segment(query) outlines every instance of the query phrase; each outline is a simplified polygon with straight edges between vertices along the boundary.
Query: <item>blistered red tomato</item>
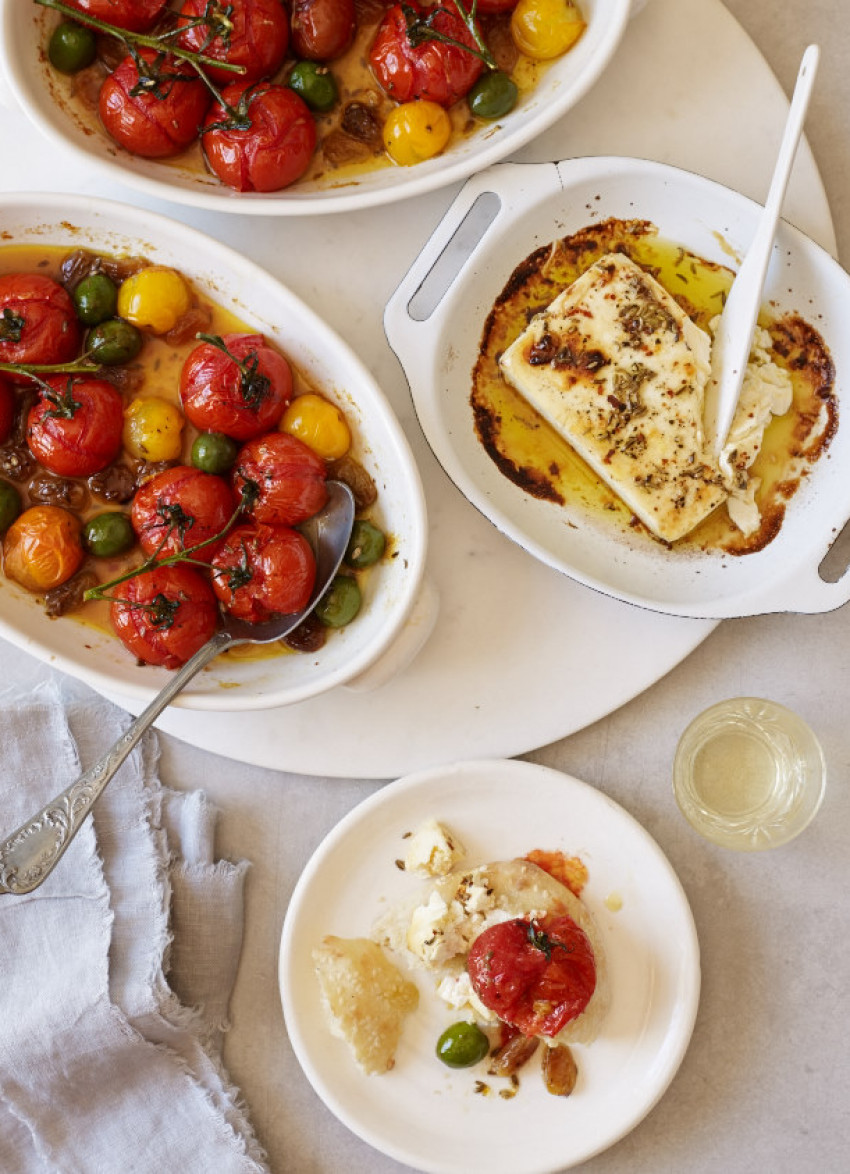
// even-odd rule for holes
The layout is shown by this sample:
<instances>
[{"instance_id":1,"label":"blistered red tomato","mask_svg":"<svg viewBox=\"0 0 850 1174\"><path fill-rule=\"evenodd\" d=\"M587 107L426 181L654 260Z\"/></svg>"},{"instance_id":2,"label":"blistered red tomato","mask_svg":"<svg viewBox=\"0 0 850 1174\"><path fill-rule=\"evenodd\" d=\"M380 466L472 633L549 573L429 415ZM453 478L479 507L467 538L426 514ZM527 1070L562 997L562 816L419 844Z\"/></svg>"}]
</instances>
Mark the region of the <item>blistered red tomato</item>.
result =
<instances>
[{"instance_id":1,"label":"blistered red tomato","mask_svg":"<svg viewBox=\"0 0 850 1174\"><path fill-rule=\"evenodd\" d=\"M26 439L32 454L49 471L63 477L85 477L105 469L117 456L121 449L123 425L123 400L112 384L104 380L66 376L56 376L47 381L47 386L41 389L39 399L28 413Z\"/></svg>"},{"instance_id":2,"label":"blistered red tomato","mask_svg":"<svg viewBox=\"0 0 850 1174\"><path fill-rule=\"evenodd\" d=\"M183 563L156 567L133 577L114 589L115 598L110 608L110 616L114 630L125 646L142 662L171 669L183 664L208 641L218 627L220 612L210 584L201 573Z\"/></svg>"},{"instance_id":3,"label":"blistered red tomato","mask_svg":"<svg viewBox=\"0 0 850 1174\"><path fill-rule=\"evenodd\" d=\"M237 496L241 496L249 513L258 522L291 526L307 520L323 507L327 499L325 462L304 443L288 433L274 432L248 442L240 449L232 474Z\"/></svg>"},{"instance_id":4,"label":"blistered red tomato","mask_svg":"<svg viewBox=\"0 0 850 1174\"><path fill-rule=\"evenodd\" d=\"M236 506L234 494L229 483L221 477L207 473L190 466L174 466L159 473L141 486L134 497L131 509L131 521L145 554L171 555L206 542L222 532L234 514ZM202 561L209 561L218 548L219 543L211 543L192 556Z\"/></svg>"},{"instance_id":5,"label":"blistered red tomato","mask_svg":"<svg viewBox=\"0 0 850 1174\"><path fill-rule=\"evenodd\" d=\"M420 98L448 107L466 94L485 69L473 37L459 16L452 0L448 0L433 16L432 29L460 44L430 39L413 44L408 33L406 13L418 18L428 13L416 0L409 0L404 5L398 4L389 9L379 26L369 54L370 64L379 83L390 97L401 103ZM473 52L459 46L468 46Z\"/></svg>"},{"instance_id":6,"label":"blistered red tomato","mask_svg":"<svg viewBox=\"0 0 850 1174\"><path fill-rule=\"evenodd\" d=\"M202 342L189 354L181 370L179 390L183 410L190 422L202 431L222 433L236 440L248 440L276 426L291 398L293 382L291 369L284 356L266 344L264 337L258 334L228 334L216 342Z\"/></svg>"},{"instance_id":7,"label":"blistered red tomato","mask_svg":"<svg viewBox=\"0 0 850 1174\"><path fill-rule=\"evenodd\" d=\"M317 134L314 118L305 102L289 87L260 81L251 87L239 82L227 86L221 94L225 105L216 102L210 109L205 122L201 140L208 165L221 181L238 191L270 192L282 189L299 179L307 169L316 146ZM246 129L239 129L231 122L234 109L244 114L249 123Z\"/></svg>"},{"instance_id":8,"label":"blistered red tomato","mask_svg":"<svg viewBox=\"0 0 850 1174\"><path fill-rule=\"evenodd\" d=\"M82 13L124 29L137 32L143 32L151 28L165 9L167 0L67 0L68 5Z\"/></svg>"},{"instance_id":9,"label":"blistered red tomato","mask_svg":"<svg viewBox=\"0 0 850 1174\"><path fill-rule=\"evenodd\" d=\"M48 591L67 581L79 568L85 557L80 536L82 522L69 511L53 505L38 505L25 510L10 525L3 539L3 563L5 574L32 592Z\"/></svg>"},{"instance_id":10,"label":"blistered red tomato","mask_svg":"<svg viewBox=\"0 0 850 1174\"><path fill-rule=\"evenodd\" d=\"M45 275L14 273L0 276L0 362L8 363L48 365L67 362L77 355L80 339L80 327L71 297L63 287ZM13 382L30 383L25 377L10 375L6 376Z\"/></svg>"},{"instance_id":11,"label":"blistered red tomato","mask_svg":"<svg viewBox=\"0 0 850 1174\"><path fill-rule=\"evenodd\" d=\"M16 403L15 394L9 382L0 376L0 444L4 444L12 432L16 411Z\"/></svg>"},{"instance_id":12,"label":"blistered red tomato","mask_svg":"<svg viewBox=\"0 0 850 1174\"><path fill-rule=\"evenodd\" d=\"M486 14L494 14L505 13L511 11L517 6L518 0L478 0L476 10L479 15Z\"/></svg>"},{"instance_id":13,"label":"blistered red tomato","mask_svg":"<svg viewBox=\"0 0 850 1174\"><path fill-rule=\"evenodd\" d=\"M100 118L109 136L129 152L147 158L165 158L179 153L196 139L211 99L209 92L192 68L186 64L148 49L138 50L145 76L140 78L139 66L132 56L126 57L101 85L98 105Z\"/></svg>"},{"instance_id":14,"label":"blistered red tomato","mask_svg":"<svg viewBox=\"0 0 850 1174\"><path fill-rule=\"evenodd\" d=\"M284 526L246 524L236 528L227 536L213 560L212 582L215 593L226 610L235 617L250 623L261 623L277 615L288 615L301 611L309 602L315 581L316 567L313 551L305 538L297 531Z\"/></svg>"},{"instance_id":15,"label":"blistered red tomato","mask_svg":"<svg viewBox=\"0 0 850 1174\"><path fill-rule=\"evenodd\" d=\"M292 45L294 54L299 59L326 62L336 59L350 47L356 30L355 0L293 0L291 18Z\"/></svg>"},{"instance_id":16,"label":"blistered red tomato","mask_svg":"<svg viewBox=\"0 0 850 1174\"><path fill-rule=\"evenodd\" d=\"M182 30L178 39L181 47L243 68L244 72L239 74L210 65L205 66L205 72L215 80L225 83L237 81L249 83L275 74L284 61L289 41L289 24L286 12L280 0L212 0L183 0L177 23Z\"/></svg>"},{"instance_id":17,"label":"blistered red tomato","mask_svg":"<svg viewBox=\"0 0 850 1174\"><path fill-rule=\"evenodd\" d=\"M590 1001L596 986L596 969L591 942L568 914L553 914L537 920L516 919L495 925L483 931L475 941L468 955L467 968L473 988L486 1007L527 1036L542 1035L552 1038L582 1012Z\"/></svg>"}]
</instances>

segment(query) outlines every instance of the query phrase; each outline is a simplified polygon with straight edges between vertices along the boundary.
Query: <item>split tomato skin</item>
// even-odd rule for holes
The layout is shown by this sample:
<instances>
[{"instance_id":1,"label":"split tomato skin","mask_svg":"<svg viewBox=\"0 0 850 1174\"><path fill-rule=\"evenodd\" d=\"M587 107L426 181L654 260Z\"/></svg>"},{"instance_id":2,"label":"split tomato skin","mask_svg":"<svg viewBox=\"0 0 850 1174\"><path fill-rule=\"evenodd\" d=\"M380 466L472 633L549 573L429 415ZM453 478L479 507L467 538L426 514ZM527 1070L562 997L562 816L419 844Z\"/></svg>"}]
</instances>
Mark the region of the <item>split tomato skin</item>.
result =
<instances>
[{"instance_id":1,"label":"split tomato skin","mask_svg":"<svg viewBox=\"0 0 850 1174\"><path fill-rule=\"evenodd\" d=\"M76 316L72 298L64 288L47 276L38 274L13 273L0 276L0 362L23 364L57 364L72 361L78 353L82 329ZM11 382L31 384L27 376L17 376L10 373L6 376Z\"/></svg>"},{"instance_id":2,"label":"split tomato skin","mask_svg":"<svg viewBox=\"0 0 850 1174\"><path fill-rule=\"evenodd\" d=\"M401 104L422 98L447 108L466 94L481 75L485 65L480 57L457 46L432 39L412 46L407 30L405 9L418 17L427 11L415 0L409 0L404 6L397 4L390 8L379 26L369 54L370 64L377 80L388 96ZM459 16L451 0L447 0L443 11L439 12L433 22L433 28L463 45L478 49L471 35Z\"/></svg>"},{"instance_id":3,"label":"split tomato skin","mask_svg":"<svg viewBox=\"0 0 850 1174\"><path fill-rule=\"evenodd\" d=\"M124 419L122 398L113 386L105 380L59 376L50 379L27 416L26 439L31 452L38 462L52 473L64 477L86 477L103 470L115 460L121 450Z\"/></svg>"},{"instance_id":4,"label":"split tomato skin","mask_svg":"<svg viewBox=\"0 0 850 1174\"><path fill-rule=\"evenodd\" d=\"M81 13L133 32L145 32L153 26L165 9L167 0L66 0L67 4Z\"/></svg>"},{"instance_id":5,"label":"split tomato skin","mask_svg":"<svg viewBox=\"0 0 850 1174\"><path fill-rule=\"evenodd\" d=\"M189 354L181 370L179 392L183 411L189 421L201 431L221 433L238 441L247 441L277 426L292 397L293 382L292 371L286 359L267 344L261 334L227 334L222 340L228 353L211 343L203 341ZM259 378L259 383L249 374L252 369Z\"/></svg>"},{"instance_id":6,"label":"split tomato skin","mask_svg":"<svg viewBox=\"0 0 850 1174\"><path fill-rule=\"evenodd\" d=\"M100 119L111 138L130 153L146 158L166 158L180 153L196 139L211 100L208 90L189 66L172 58L166 58L160 66L166 77L161 84L162 97L148 90L133 93L139 82L139 72L136 62L128 55L102 83L98 103ZM151 49L140 49L139 54L146 63L153 64L158 55Z\"/></svg>"},{"instance_id":7,"label":"split tomato skin","mask_svg":"<svg viewBox=\"0 0 850 1174\"><path fill-rule=\"evenodd\" d=\"M352 44L356 29L355 0L293 0L291 22L293 52L297 58L325 63L341 56Z\"/></svg>"},{"instance_id":8,"label":"split tomato skin","mask_svg":"<svg viewBox=\"0 0 850 1174\"><path fill-rule=\"evenodd\" d=\"M219 476L203 472L191 466L175 466L159 473L141 486L134 497L131 509L131 522L145 554L172 555L212 539L224 530L236 510L235 496L228 482ZM210 561L220 543L211 543L192 556L201 561Z\"/></svg>"},{"instance_id":9,"label":"split tomato skin","mask_svg":"<svg viewBox=\"0 0 850 1174\"><path fill-rule=\"evenodd\" d=\"M251 623L260 623L279 615L291 615L304 609L310 601L316 575L316 564L312 549L306 539L296 530L283 526L246 524L236 528L227 536L212 562L212 588L225 610L236 618Z\"/></svg>"},{"instance_id":10,"label":"split tomato skin","mask_svg":"<svg viewBox=\"0 0 850 1174\"><path fill-rule=\"evenodd\" d=\"M14 426L16 411L16 400L12 385L0 375L0 444L4 444L11 434Z\"/></svg>"},{"instance_id":11,"label":"split tomato skin","mask_svg":"<svg viewBox=\"0 0 850 1174\"><path fill-rule=\"evenodd\" d=\"M246 72L239 74L210 65L204 67L210 78L224 84L236 81L250 83L275 74L284 61L289 43L289 22L281 0L230 0L228 6L218 3L217 8L232 7L228 18L232 26L226 39L220 33L208 42L211 21L184 28L179 37L179 47L234 65L242 66ZM178 29L190 20L205 16L209 0L184 0L177 19Z\"/></svg>"},{"instance_id":12,"label":"split tomato skin","mask_svg":"<svg viewBox=\"0 0 850 1174\"><path fill-rule=\"evenodd\" d=\"M305 521L319 511L327 502L326 463L303 442L285 432L273 432L245 444L240 451L233 469L233 482L237 495L242 497L247 511L256 522L289 526L293 526Z\"/></svg>"},{"instance_id":13,"label":"split tomato skin","mask_svg":"<svg viewBox=\"0 0 850 1174\"><path fill-rule=\"evenodd\" d=\"M315 120L307 104L288 86L262 82L251 86L241 82L227 86L222 93L223 102L235 109L242 103L246 107L250 125L246 130L227 126L228 110L216 101L209 111L200 137L208 166L221 181L237 191L271 192L281 190L296 181L306 172L316 147L317 135Z\"/></svg>"},{"instance_id":14,"label":"split tomato skin","mask_svg":"<svg viewBox=\"0 0 850 1174\"><path fill-rule=\"evenodd\" d=\"M592 948L586 935L568 914L550 914L543 918L530 921L520 918L488 927L474 942L468 954L467 968L473 988L482 1002L505 1022L515 1027L524 1035L554 1037L586 1008L596 987L596 968Z\"/></svg>"},{"instance_id":15,"label":"split tomato skin","mask_svg":"<svg viewBox=\"0 0 850 1174\"><path fill-rule=\"evenodd\" d=\"M183 564L156 567L130 579L114 589L121 596L113 601L110 608L110 618L116 634L128 650L144 663L171 669L178 668L193 656L213 635L219 624L220 612L211 586L199 572Z\"/></svg>"}]
</instances>

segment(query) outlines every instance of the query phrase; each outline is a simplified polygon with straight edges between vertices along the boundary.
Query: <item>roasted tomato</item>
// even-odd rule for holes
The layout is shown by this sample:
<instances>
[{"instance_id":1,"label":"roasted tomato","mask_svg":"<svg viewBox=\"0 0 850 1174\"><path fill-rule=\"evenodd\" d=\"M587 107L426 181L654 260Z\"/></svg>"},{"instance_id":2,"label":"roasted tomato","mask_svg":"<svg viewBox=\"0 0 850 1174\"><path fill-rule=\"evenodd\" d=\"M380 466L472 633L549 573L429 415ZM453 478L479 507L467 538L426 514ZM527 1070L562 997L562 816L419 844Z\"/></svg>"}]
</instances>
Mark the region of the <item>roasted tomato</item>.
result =
<instances>
[{"instance_id":1,"label":"roasted tomato","mask_svg":"<svg viewBox=\"0 0 850 1174\"><path fill-rule=\"evenodd\" d=\"M291 20L292 46L296 58L324 62L334 60L343 54L351 45L356 29L355 0L293 0Z\"/></svg>"},{"instance_id":2,"label":"roasted tomato","mask_svg":"<svg viewBox=\"0 0 850 1174\"><path fill-rule=\"evenodd\" d=\"M168 0L67 0L68 5L84 14L127 30L141 32L151 28L165 8Z\"/></svg>"},{"instance_id":3,"label":"roasted tomato","mask_svg":"<svg viewBox=\"0 0 850 1174\"><path fill-rule=\"evenodd\" d=\"M219 624L220 612L211 587L203 575L184 564L175 564L155 568L131 578L114 589L121 597L113 599L110 611L111 620L116 633L126 647L142 662L172 669L181 666L210 639Z\"/></svg>"},{"instance_id":4,"label":"roasted tomato","mask_svg":"<svg viewBox=\"0 0 850 1174\"><path fill-rule=\"evenodd\" d=\"M408 31L407 15L417 19L432 11L424 8L415 0L409 0L404 5L397 4L390 8L379 26L369 54L370 63L379 83L389 96L398 102L407 102L416 98L427 99L447 108L466 94L478 78L484 68L473 37L459 16L452 0L448 0L433 16L432 29L458 43L451 44L438 40L424 40L414 44Z\"/></svg>"},{"instance_id":5,"label":"roasted tomato","mask_svg":"<svg viewBox=\"0 0 850 1174\"><path fill-rule=\"evenodd\" d=\"M105 469L116 458L121 448L123 425L123 400L112 384L104 380L58 376L50 379L40 393L39 401L30 409L27 421L27 442L33 455L47 470L63 477L86 477Z\"/></svg>"},{"instance_id":6,"label":"roasted tomato","mask_svg":"<svg viewBox=\"0 0 850 1174\"><path fill-rule=\"evenodd\" d=\"M250 83L275 74L284 61L289 41L289 25L286 12L280 0L211 0L184 0L178 18L178 27L183 29L179 37L180 47L244 68L245 72L240 74L205 65L205 72L214 79L224 83L238 81ZM199 22L187 26L191 20Z\"/></svg>"},{"instance_id":7,"label":"roasted tomato","mask_svg":"<svg viewBox=\"0 0 850 1174\"><path fill-rule=\"evenodd\" d=\"M202 134L202 144L208 164L221 181L238 191L270 192L282 189L300 178L307 169L316 146L317 134L314 118L305 102L290 87L264 82L248 86L240 82L227 86L222 93L223 104L215 103L208 113ZM247 128L240 129L243 117L248 123Z\"/></svg>"},{"instance_id":8,"label":"roasted tomato","mask_svg":"<svg viewBox=\"0 0 850 1174\"><path fill-rule=\"evenodd\" d=\"M189 354L181 370L179 391L184 414L199 430L222 433L236 440L247 440L260 435L278 423L292 396L292 373L286 358L265 343L263 335L230 334L212 341L202 342Z\"/></svg>"},{"instance_id":9,"label":"roasted tomato","mask_svg":"<svg viewBox=\"0 0 850 1174\"><path fill-rule=\"evenodd\" d=\"M178 154L196 139L211 99L208 90L189 65L149 49L138 50L144 74L141 78L139 68L133 56L127 56L102 84L99 97L99 114L106 131L115 142L133 154L147 158L161 158Z\"/></svg>"},{"instance_id":10,"label":"roasted tomato","mask_svg":"<svg viewBox=\"0 0 850 1174\"><path fill-rule=\"evenodd\" d=\"M63 287L45 275L16 273L0 276L0 362L26 364L56 364L69 361L77 355L80 339L80 327L71 297ZM30 383L28 379L9 374L10 381Z\"/></svg>"},{"instance_id":11,"label":"roasted tomato","mask_svg":"<svg viewBox=\"0 0 850 1174\"><path fill-rule=\"evenodd\" d=\"M309 602L315 580L316 566L312 549L306 539L297 531L284 526L247 524L236 527L227 537L212 562L212 580L215 593L226 610L235 617L250 623L259 623L278 615L288 615L301 611Z\"/></svg>"},{"instance_id":12,"label":"roasted tomato","mask_svg":"<svg viewBox=\"0 0 850 1174\"><path fill-rule=\"evenodd\" d=\"M11 385L0 375L0 444L4 444L11 434L14 425L16 410L16 403L15 394Z\"/></svg>"},{"instance_id":13,"label":"roasted tomato","mask_svg":"<svg viewBox=\"0 0 850 1174\"><path fill-rule=\"evenodd\" d=\"M487 14L494 14L505 13L511 11L516 7L518 0L478 0L476 11L478 15Z\"/></svg>"},{"instance_id":14,"label":"roasted tomato","mask_svg":"<svg viewBox=\"0 0 850 1174\"><path fill-rule=\"evenodd\" d=\"M585 934L568 914L551 914L538 920L516 919L489 927L478 936L469 952L467 968L473 988L482 1002L505 1022L518 1028L523 1035L554 1037L584 1010L593 994L596 984L596 968L592 948Z\"/></svg>"},{"instance_id":15,"label":"roasted tomato","mask_svg":"<svg viewBox=\"0 0 850 1174\"><path fill-rule=\"evenodd\" d=\"M171 555L209 540L222 532L235 512L235 496L229 484L224 479L189 466L175 466L158 474L143 484L134 497L131 513L133 527L146 554ZM192 556L203 561L210 561L219 544L212 543Z\"/></svg>"},{"instance_id":16,"label":"roasted tomato","mask_svg":"<svg viewBox=\"0 0 850 1174\"><path fill-rule=\"evenodd\" d=\"M240 451L233 470L233 480L237 495L241 495L247 510L257 522L291 526L306 520L323 507L327 499L325 462L299 439L284 432L274 432L248 442Z\"/></svg>"},{"instance_id":17,"label":"roasted tomato","mask_svg":"<svg viewBox=\"0 0 850 1174\"><path fill-rule=\"evenodd\" d=\"M33 592L44 592L61 585L78 570L85 557L81 539L81 521L69 511L53 505L37 505L26 510L9 526L3 541L4 570L7 576Z\"/></svg>"}]
</instances>

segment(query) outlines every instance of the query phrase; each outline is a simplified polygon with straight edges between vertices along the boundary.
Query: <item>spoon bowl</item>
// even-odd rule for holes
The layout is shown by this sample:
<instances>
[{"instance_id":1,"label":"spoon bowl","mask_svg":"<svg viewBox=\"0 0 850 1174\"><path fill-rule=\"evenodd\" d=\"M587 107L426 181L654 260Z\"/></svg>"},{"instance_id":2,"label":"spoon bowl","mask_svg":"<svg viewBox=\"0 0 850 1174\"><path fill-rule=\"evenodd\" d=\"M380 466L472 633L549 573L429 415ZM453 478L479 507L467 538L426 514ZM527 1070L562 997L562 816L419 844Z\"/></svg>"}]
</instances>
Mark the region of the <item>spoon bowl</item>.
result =
<instances>
[{"instance_id":1,"label":"spoon bowl","mask_svg":"<svg viewBox=\"0 0 850 1174\"><path fill-rule=\"evenodd\" d=\"M308 605L300 612L279 616L260 624L247 623L223 613L222 626L177 672L99 761L0 844L0 893L23 895L40 886L58 862L101 793L152 723L196 674L227 648L240 644L268 644L283 638L297 627L322 598L340 566L351 535L355 510L353 492L343 482L327 481L328 498L324 507L301 528L314 550L316 561L316 580Z\"/></svg>"}]
</instances>

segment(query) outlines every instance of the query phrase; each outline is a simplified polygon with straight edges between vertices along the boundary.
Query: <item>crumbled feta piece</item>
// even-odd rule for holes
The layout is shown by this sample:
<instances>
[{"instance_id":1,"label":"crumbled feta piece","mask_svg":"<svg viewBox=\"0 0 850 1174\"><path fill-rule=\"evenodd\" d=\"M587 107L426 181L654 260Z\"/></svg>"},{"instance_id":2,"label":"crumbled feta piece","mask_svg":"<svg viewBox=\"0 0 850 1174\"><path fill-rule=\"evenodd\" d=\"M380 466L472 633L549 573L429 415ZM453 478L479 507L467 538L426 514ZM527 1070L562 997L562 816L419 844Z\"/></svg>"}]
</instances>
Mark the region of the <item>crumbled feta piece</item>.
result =
<instances>
[{"instance_id":1,"label":"crumbled feta piece","mask_svg":"<svg viewBox=\"0 0 850 1174\"><path fill-rule=\"evenodd\" d=\"M483 1004L474 990L468 973L464 970L456 975L446 976L439 983L437 989L438 996L453 1010L471 1012L478 1023L494 1024L498 1022L498 1016Z\"/></svg>"},{"instance_id":2,"label":"crumbled feta piece","mask_svg":"<svg viewBox=\"0 0 850 1174\"><path fill-rule=\"evenodd\" d=\"M456 836L434 818L430 818L421 824L410 838L403 862L405 870L429 876L443 876L455 869L463 856L465 850Z\"/></svg>"}]
</instances>

